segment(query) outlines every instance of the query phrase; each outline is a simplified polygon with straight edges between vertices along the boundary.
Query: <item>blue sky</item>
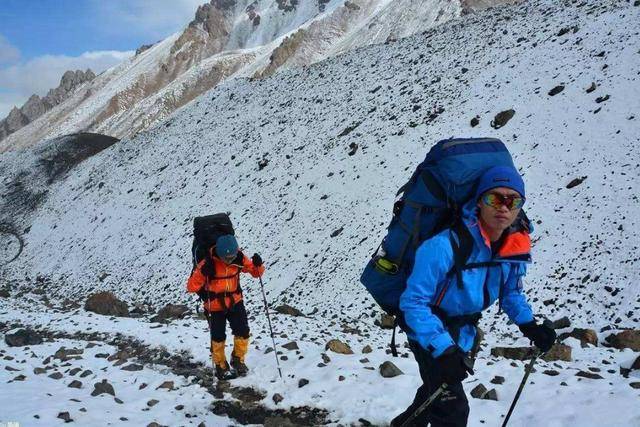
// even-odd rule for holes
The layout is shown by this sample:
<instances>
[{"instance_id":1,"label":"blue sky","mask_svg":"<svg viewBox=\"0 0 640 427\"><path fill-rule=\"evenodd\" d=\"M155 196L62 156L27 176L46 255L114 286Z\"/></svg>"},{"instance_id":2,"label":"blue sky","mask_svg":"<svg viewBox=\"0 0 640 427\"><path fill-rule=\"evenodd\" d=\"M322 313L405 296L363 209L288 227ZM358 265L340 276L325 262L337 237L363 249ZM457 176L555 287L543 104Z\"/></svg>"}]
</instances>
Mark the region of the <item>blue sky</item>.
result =
<instances>
[{"instance_id":1,"label":"blue sky","mask_svg":"<svg viewBox=\"0 0 640 427\"><path fill-rule=\"evenodd\" d=\"M61 75L68 69L82 69L91 68L97 73L120 62L129 56L141 45L158 41L183 28L193 17L198 6L208 0L0 0L0 118L4 117L14 105L21 106L31 94L44 95L49 89L58 85Z\"/></svg>"}]
</instances>

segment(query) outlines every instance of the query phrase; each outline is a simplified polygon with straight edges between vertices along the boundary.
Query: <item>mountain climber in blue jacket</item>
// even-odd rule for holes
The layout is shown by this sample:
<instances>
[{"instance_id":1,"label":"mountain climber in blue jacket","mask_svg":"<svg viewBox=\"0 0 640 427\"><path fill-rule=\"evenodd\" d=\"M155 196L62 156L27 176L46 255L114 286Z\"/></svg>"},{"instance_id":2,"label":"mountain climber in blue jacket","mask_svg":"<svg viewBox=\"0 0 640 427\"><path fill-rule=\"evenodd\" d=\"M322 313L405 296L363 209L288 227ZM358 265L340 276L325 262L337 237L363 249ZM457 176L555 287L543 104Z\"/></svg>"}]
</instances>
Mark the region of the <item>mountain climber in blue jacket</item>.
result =
<instances>
[{"instance_id":1,"label":"mountain climber in blue jacket","mask_svg":"<svg viewBox=\"0 0 640 427\"><path fill-rule=\"evenodd\" d=\"M476 326L481 312L498 300L500 307L530 340L543 352L551 348L556 338L554 330L537 322L522 290L522 280L531 257L530 224L520 212L525 200L525 189L523 180L514 167L497 166L486 171L479 180L475 197L463 207L463 219L458 225L443 231L422 243L415 254L415 263L400 302L410 346L418 363L423 384L418 390L411 406L392 421L391 426L400 426L445 382L448 386L444 393L410 424L418 426L466 426L469 412L469 406L461 383L471 371L471 362L468 355L476 339ZM468 259L459 259L465 247Z\"/></svg>"}]
</instances>

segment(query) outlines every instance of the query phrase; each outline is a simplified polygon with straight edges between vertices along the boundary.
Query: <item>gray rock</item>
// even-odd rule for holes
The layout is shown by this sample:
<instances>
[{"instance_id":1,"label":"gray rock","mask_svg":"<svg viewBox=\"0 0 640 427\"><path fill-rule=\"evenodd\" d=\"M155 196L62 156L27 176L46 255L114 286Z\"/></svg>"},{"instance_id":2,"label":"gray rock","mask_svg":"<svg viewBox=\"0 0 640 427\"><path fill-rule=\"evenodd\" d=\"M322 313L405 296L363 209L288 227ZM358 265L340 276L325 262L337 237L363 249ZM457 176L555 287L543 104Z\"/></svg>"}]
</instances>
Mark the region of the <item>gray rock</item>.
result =
<instances>
[{"instance_id":1,"label":"gray rock","mask_svg":"<svg viewBox=\"0 0 640 427\"><path fill-rule=\"evenodd\" d=\"M336 353L349 355L353 354L353 352L349 346L341 341L336 339L332 339L326 344L325 348L326 350L330 350Z\"/></svg>"},{"instance_id":2,"label":"gray rock","mask_svg":"<svg viewBox=\"0 0 640 427\"><path fill-rule=\"evenodd\" d=\"M181 319L192 311L185 305L178 305L168 304L160 310L157 315L151 318L150 321L155 322L162 323L177 319Z\"/></svg>"},{"instance_id":3,"label":"gray rock","mask_svg":"<svg viewBox=\"0 0 640 427\"><path fill-rule=\"evenodd\" d=\"M640 357L639 355L631 366L631 370L640 370Z\"/></svg>"},{"instance_id":4,"label":"gray rock","mask_svg":"<svg viewBox=\"0 0 640 427\"><path fill-rule=\"evenodd\" d=\"M368 354L372 352L373 351L370 345L365 345L367 346L363 347L362 352L364 354Z\"/></svg>"},{"instance_id":5,"label":"gray rock","mask_svg":"<svg viewBox=\"0 0 640 427\"><path fill-rule=\"evenodd\" d=\"M133 364L130 364L121 368L122 370L134 372L132 371L139 371L143 370L143 366L139 364L131 363Z\"/></svg>"},{"instance_id":6,"label":"gray rock","mask_svg":"<svg viewBox=\"0 0 640 427\"><path fill-rule=\"evenodd\" d=\"M273 402L276 404L277 404L284 400L283 396L277 393L275 393L272 398Z\"/></svg>"},{"instance_id":7,"label":"gray rock","mask_svg":"<svg viewBox=\"0 0 640 427\"><path fill-rule=\"evenodd\" d=\"M494 119L491 123L491 125L494 129L498 129L504 126L513 118L515 114L515 110L511 109L510 110L506 110L501 112L496 115Z\"/></svg>"},{"instance_id":8,"label":"gray rock","mask_svg":"<svg viewBox=\"0 0 640 427\"><path fill-rule=\"evenodd\" d=\"M155 389L162 389L173 390L175 389L174 382L172 381L165 381L159 386Z\"/></svg>"},{"instance_id":9,"label":"gray rock","mask_svg":"<svg viewBox=\"0 0 640 427\"><path fill-rule=\"evenodd\" d=\"M559 375L559 372L555 370L547 370L543 371L543 374L550 376L555 376Z\"/></svg>"},{"instance_id":10,"label":"gray rock","mask_svg":"<svg viewBox=\"0 0 640 427\"><path fill-rule=\"evenodd\" d=\"M65 421L65 423L73 422L73 420L70 416L69 412L60 412L56 417Z\"/></svg>"},{"instance_id":11,"label":"gray rock","mask_svg":"<svg viewBox=\"0 0 640 427\"><path fill-rule=\"evenodd\" d=\"M156 405L158 402L159 404L159 400L155 399L152 399L148 401L147 404L148 407L152 407Z\"/></svg>"},{"instance_id":12,"label":"gray rock","mask_svg":"<svg viewBox=\"0 0 640 427\"><path fill-rule=\"evenodd\" d=\"M474 387L470 393L473 398L482 399L483 397L487 392L488 391L486 387L482 384L479 384L475 387Z\"/></svg>"},{"instance_id":13,"label":"gray rock","mask_svg":"<svg viewBox=\"0 0 640 427\"><path fill-rule=\"evenodd\" d=\"M78 388L78 389L82 387L82 382L81 382L77 380L73 380L68 386L70 388Z\"/></svg>"},{"instance_id":14,"label":"gray rock","mask_svg":"<svg viewBox=\"0 0 640 427\"><path fill-rule=\"evenodd\" d=\"M628 348L636 352L640 352L640 330L626 330L621 332L612 334L606 337L605 340L609 345L617 349L623 349Z\"/></svg>"},{"instance_id":15,"label":"gray rock","mask_svg":"<svg viewBox=\"0 0 640 427\"><path fill-rule=\"evenodd\" d=\"M571 326L571 322L569 318L565 316L552 322L553 328L556 329L560 329L567 328Z\"/></svg>"},{"instance_id":16,"label":"gray rock","mask_svg":"<svg viewBox=\"0 0 640 427\"><path fill-rule=\"evenodd\" d=\"M62 347L57 350L53 356L56 360L57 359L61 361L76 360L83 358L81 356L84 350L82 349L67 349L64 347Z\"/></svg>"},{"instance_id":17,"label":"gray rock","mask_svg":"<svg viewBox=\"0 0 640 427\"><path fill-rule=\"evenodd\" d=\"M98 314L110 316L129 317L128 305L125 302L121 301L111 292L100 292L90 296L87 300L84 307L86 311L90 311Z\"/></svg>"},{"instance_id":18,"label":"gray rock","mask_svg":"<svg viewBox=\"0 0 640 427\"><path fill-rule=\"evenodd\" d=\"M81 378L85 378L86 377L93 374L94 373L90 370L85 370L80 376Z\"/></svg>"},{"instance_id":19,"label":"gray rock","mask_svg":"<svg viewBox=\"0 0 640 427\"><path fill-rule=\"evenodd\" d=\"M492 389L487 392L486 392L482 398L482 399L487 400L489 400L498 401L498 397L497 392L495 389Z\"/></svg>"},{"instance_id":20,"label":"gray rock","mask_svg":"<svg viewBox=\"0 0 640 427\"><path fill-rule=\"evenodd\" d=\"M390 378L405 374L396 366L396 365L389 361L386 361L380 365L379 368L380 375L385 378Z\"/></svg>"},{"instance_id":21,"label":"gray rock","mask_svg":"<svg viewBox=\"0 0 640 427\"><path fill-rule=\"evenodd\" d=\"M25 329L21 329L14 333L5 335L5 342L8 346L13 347L17 347L31 345L35 345L42 344L43 340L42 336L38 333L31 329L27 328Z\"/></svg>"},{"instance_id":22,"label":"gray rock","mask_svg":"<svg viewBox=\"0 0 640 427\"><path fill-rule=\"evenodd\" d=\"M594 346L598 346L598 337L596 331L592 329L575 328L570 333L564 333L559 335L559 339L563 340L570 337L578 339L580 341L583 348L590 344Z\"/></svg>"},{"instance_id":23,"label":"gray rock","mask_svg":"<svg viewBox=\"0 0 640 427\"><path fill-rule=\"evenodd\" d=\"M636 389L640 389L640 382L632 382L629 384L632 388Z\"/></svg>"},{"instance_id":24,"label":"gray rock","mask_svg":"<svg viewBox=\"0 0 640 427\"><path fill-rule=\"evenodd\" d=\"M580 370L576 375L576 376L585 378L594 379L603 379L603 377L597 374L589 372L584 371Z\"/></svg>"},{"instance_id":25,"label":"gray rock","mask_svg":"<svg viewBox=\"0 0 640 427\"><path fill-rule=\"evenodd\" d=\"M47 376L50 378L57 380L61 379L63 376L63 374L59 372L55 372Z\"/></svg>"},{"instance_id":26,"label":"gray rock","mask_svg":"<svg viewBox=\"0 0 640 427\"><path fill-rule=\"evenodd\" d=\"M495 376L490 382L493 384L501 385L502 384L505 382L505 378L501 376Z\"/></svg>"},{"instance_id":27,"label":"gray rock","mask_svg":"<svg viewBox=\"0 0 640 427\"><path fill-rule=\"evenodd\" d=\"M309 380L303 378L301 379L300 379L298 383L298 387L301 388L309 384Z\"/></svg>"},{"instance_id":28,"label":"gray rock","mask_svg":"<svg viewBox=\"0 0 640 427\"><path fill-rule=\"evenodd\" d=\"M289 305L285 304L275 307L275 311L278 313L297 317L304 316L304 314L299 310Z\"/></svg>"},{"instance_id":29,"label":"gray rock","mask_svg":"<svg viewBox=\"0 0 640 427\"><path fill-rule=\"evenodd\" d=\"M288 350L298 350L299 348L296 342L294 341L292 341L283 345L282 346L282 347Z\"/></svg>"},{"instance_id":30,"label":"gray rock","mask_svg":"<svg viewBox=\"0 0 640 427\"><path fill-rule=\"evenodd\" d=\"M109 394L113 396L115 396L115 392L113 387L112 385L108 383L106 379L104 379L100 382L94 384L94 390L91 394L91 396L97 396L103 394Z\"/></svg>"}]
</instances>

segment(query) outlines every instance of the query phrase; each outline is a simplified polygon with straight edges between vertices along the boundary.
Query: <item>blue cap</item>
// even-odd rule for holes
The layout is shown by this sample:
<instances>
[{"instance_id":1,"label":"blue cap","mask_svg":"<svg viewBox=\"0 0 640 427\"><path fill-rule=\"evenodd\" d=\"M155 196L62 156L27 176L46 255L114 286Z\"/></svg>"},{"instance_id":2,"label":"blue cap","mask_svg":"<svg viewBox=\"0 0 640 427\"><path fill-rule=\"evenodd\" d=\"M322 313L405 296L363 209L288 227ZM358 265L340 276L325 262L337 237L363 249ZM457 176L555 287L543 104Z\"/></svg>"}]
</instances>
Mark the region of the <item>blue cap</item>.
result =
<instances>
[{"instance_id":1,"label":"blue cap","mask_svg":"<svg viewBox=\"0 0 640 427\"><path fill-rule=\"evenodd\" d=\"M217 238L215 249L216 253L219 258L227 258L231 256L235 256L238 252L239 248L236 238L232 235L224 235Z\"/></svg>"},{"instance_id":2,"label":"blue cap","mask_svg":"<svg viewBox=\"0 0 640 427\"><path fill-rule=\"evenodd\" d=\"M475 200L477 200L486 192L494 188L503 187L509 188L516 191L524 198L525 196L525 188L523 179L515 168L510 166L496 166L487 170L480 178L476 192Z\"/></svg>"}]
</instances>

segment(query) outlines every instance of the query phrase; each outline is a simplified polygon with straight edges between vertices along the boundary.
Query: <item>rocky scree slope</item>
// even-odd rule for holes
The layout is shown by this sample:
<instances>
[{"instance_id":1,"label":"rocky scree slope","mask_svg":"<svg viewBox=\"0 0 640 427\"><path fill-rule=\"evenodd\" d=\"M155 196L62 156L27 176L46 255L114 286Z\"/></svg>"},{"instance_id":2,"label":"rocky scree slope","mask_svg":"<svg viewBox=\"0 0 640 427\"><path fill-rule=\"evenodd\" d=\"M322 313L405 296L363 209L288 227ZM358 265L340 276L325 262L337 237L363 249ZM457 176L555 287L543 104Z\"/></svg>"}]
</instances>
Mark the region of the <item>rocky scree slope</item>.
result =
<instances>
[{"instance_id":1,"label":"rocky scree slope","mask_svg":"<svg viewBox=\"0 0 640 427\"><path fill-rule=\"evenodd\" d=\"M152 46L142 46L134 57L103 73L65 102L4 140L0 145L0 151L27 147L41 140L76 132L96 132L120 138L129 137L160 122L174 111L221 82L233 77L265 77L281 69L310 64L355 48L411 35L447 21L462 14L505 2L505 0L466 1L424 0L320 0L316 1L254 0L221 1L213 0L198 8L194 18L183 30Z\"/></svg>"},{"instance_id":2,"label":"rocky scree slope","mask_svg":"<svg viewBox=\"0 0 640 427\"><path fill-rule=\"evenodd\" d=\"M264 80L234 80L219 86L150 131L118 143L81 163L50 188L46 201L37 209L24 237L27 244L19 260L3 268L3 279L14 288L31 289L37 275L50 293L80 300L98 289L112 289L123 299L157 305L188 300L183 286L190 269L191 222L194 216L230 210L241 242L250 254L258 250L267 262L266 289L273 304L288 303L325 321L344 319L373 323L377 308L357 282L361 269L382 238L396 191L436 139L454 136L496 136L506 141L528 185L527 212L535 223L534 262L525 285L536 311L555 317L568 314L578 324L596 327L633 327L640 319L640 298L635 282L638 278L638 189L640 170L638 119L640 101L638 36L640 8L624 0L593 3L542 0L468 15L414 37L355 51L310 67L290 70ZM258 287L247 279L244 286L249 306L257 308L261 300ZM488 315L485 324L503 327L502 317Z\"/></svg>"}]
</instances>

